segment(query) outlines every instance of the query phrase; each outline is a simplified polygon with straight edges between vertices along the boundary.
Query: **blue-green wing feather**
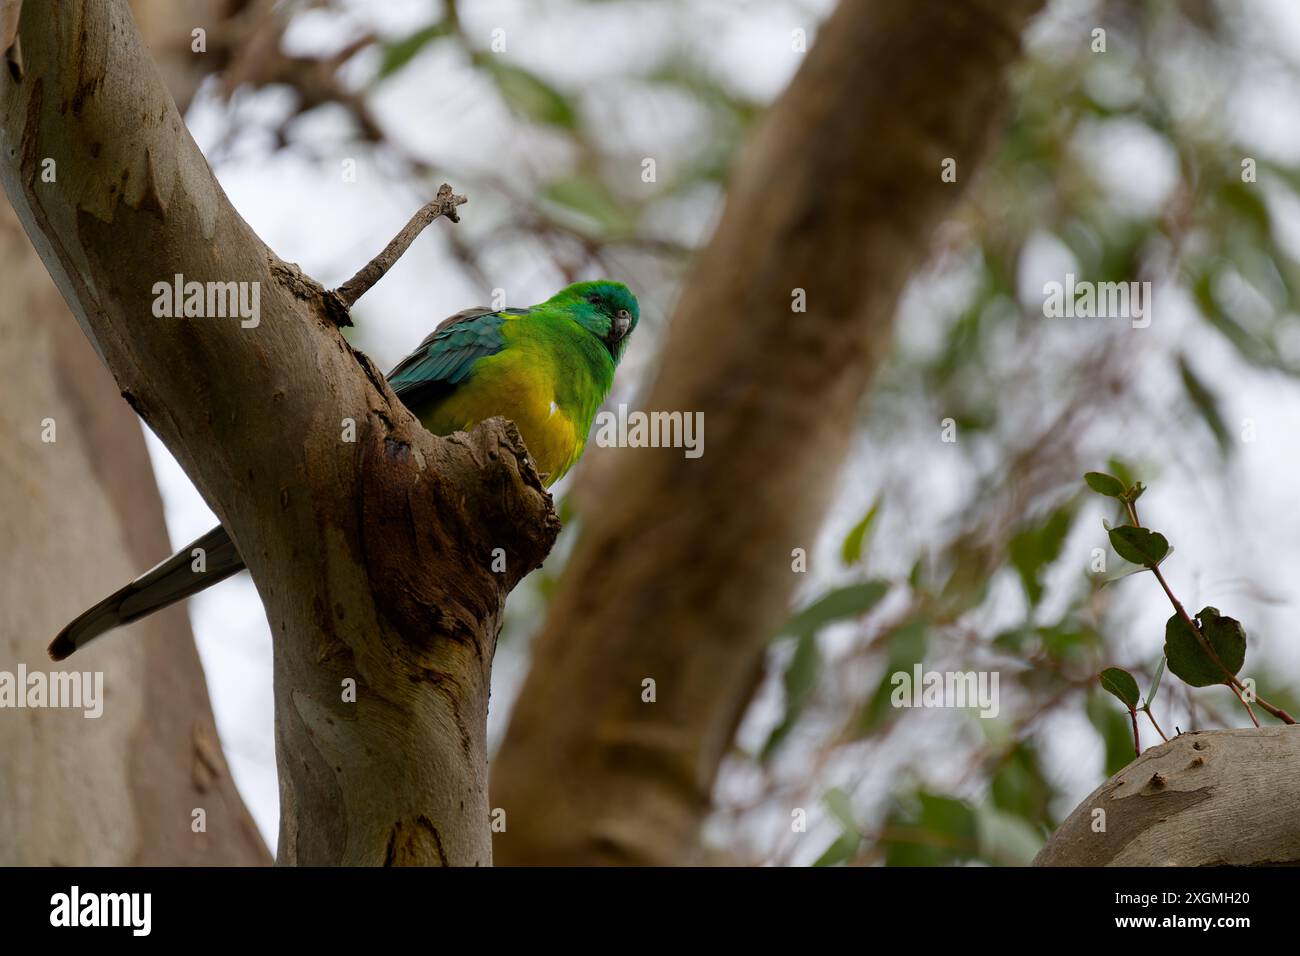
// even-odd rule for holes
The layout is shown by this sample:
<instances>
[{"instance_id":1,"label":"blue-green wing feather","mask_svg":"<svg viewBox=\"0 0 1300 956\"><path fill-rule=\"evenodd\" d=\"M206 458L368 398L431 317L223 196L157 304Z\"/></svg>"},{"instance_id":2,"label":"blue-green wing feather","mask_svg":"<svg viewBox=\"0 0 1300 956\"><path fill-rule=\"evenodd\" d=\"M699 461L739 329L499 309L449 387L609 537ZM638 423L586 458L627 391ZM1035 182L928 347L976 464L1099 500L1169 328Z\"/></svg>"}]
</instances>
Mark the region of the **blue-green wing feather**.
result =
<instances>
[{"instance_id":1,"label":"blue-green wing feather","mask_svg":"<svg viewBox=\"0 0 1300 956\"><path fill-rule=\"evenodd\" d=\"M444 321L409 355L398 364L387 377L397 396L407 404L436 398L452 390L466 379L479 359L495 354L506 346L500 329L509 314L522 314L521 310L494 311L478 308L461 311Z\"/></svg>"}]
</instances>

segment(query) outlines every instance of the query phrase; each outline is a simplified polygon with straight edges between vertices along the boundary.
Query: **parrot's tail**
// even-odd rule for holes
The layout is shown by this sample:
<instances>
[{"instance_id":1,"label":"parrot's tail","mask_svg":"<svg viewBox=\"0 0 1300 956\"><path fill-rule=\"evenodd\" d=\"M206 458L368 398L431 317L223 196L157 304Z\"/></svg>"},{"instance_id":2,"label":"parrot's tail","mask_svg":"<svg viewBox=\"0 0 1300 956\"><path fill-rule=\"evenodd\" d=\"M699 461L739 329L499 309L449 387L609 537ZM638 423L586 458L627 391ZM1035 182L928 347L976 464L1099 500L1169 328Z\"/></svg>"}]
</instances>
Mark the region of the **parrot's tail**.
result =
<instances>
[{"instance_id":1,"label":"parrot's tail","mask_svg":"<svg viewBox=\"0 0 1300 956\"><path fill-rule=\"evenodd\" d=\"M48 652L51 659L59 662L101 634L118 626L130 623L195 594L242 570L245 565L224 527L218 526L127 585L81 614L64 628L49 645ZM197 548L203 551L202 571L193 569L200 557L194 553Z\"/></svg>"}]
</instances>

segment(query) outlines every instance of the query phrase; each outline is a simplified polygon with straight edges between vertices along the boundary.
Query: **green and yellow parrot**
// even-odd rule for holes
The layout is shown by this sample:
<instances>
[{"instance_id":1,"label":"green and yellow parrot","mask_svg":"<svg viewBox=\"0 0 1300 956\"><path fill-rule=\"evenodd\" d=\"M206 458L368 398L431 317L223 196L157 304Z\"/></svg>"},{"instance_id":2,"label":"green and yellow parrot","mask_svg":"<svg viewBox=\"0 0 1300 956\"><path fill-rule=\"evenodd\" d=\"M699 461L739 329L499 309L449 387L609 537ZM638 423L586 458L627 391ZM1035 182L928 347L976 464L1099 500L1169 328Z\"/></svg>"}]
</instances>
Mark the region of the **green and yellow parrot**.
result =
<instances>
[{"instance_id":1,"label":"green and yellow parrot","mask_svg":"<svg viewBox=\"0 0 1300 956\"><path fill-rule=\"evenodd\" d=\"M525 309L467 309L445 320L387 376L393 391L430 432L440 435L465 430L490 417L501 416L514 421L548 487L571 469L583 452L594 418L610 389L616 368L639 318L638 301L624 284L602 280L573 284L541 304ZM53 660L61 660L105 631L134 621L207 588L245 567L225 528L219 526L79 616L58 634L48 649ZM192 570L192 553L197 547L205 553L205 571Z\"/></svg>"}]
</instances>

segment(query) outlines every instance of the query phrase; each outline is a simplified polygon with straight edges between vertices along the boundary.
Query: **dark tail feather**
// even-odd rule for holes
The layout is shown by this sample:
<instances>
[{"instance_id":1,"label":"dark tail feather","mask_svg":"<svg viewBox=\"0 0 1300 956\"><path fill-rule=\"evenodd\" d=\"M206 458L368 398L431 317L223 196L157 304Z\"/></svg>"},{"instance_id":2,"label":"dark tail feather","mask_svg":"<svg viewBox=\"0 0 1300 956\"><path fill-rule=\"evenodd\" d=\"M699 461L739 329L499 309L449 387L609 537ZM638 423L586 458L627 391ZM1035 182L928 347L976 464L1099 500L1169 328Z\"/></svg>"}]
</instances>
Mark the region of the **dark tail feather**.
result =
<instances>
[{"instance_id":1,"label":"dark tail feather","mask_svg":"<svg viewBox=\"0 0 1300 956\"><path fill-rule=\"evenodd\" d=\"M218 526L124 587L84 612L65 627L49 645L48 654L55 661L62 660L101 634L118 626L130 623L195 594L243 569L244 564L224 527ZM198 547L206 552L204 572L192 571L193 551Z\"/></svg>"}]
</instances>

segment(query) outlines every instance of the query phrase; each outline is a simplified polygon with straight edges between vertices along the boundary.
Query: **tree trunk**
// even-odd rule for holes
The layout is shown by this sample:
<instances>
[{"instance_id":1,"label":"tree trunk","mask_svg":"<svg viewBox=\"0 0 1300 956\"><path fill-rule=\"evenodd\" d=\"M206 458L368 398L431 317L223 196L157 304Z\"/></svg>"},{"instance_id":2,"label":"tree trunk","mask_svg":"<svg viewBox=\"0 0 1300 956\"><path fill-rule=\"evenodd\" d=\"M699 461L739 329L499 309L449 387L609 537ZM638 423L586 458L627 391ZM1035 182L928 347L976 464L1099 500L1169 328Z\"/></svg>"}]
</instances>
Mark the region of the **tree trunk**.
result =
<instances>
[{"instance_id":1,"label":"tree trunk","mask_svg":"<svg viewBox=\"0 0 1300 956\"><path fill-rule=\"evenodd\" d=\"M231 534L262 596L274 638L277 754L281 793L280 862L311 864L486 864L490 859L484 737L490 667L505 594L547 554L559 524L515 429L497 418L447 440L430 435L396 399L375 367L340 337L322 287L268 250L232 208L185 128L121 0L86 0L24 10L19 30L26 70L20 79L0 76L0 181L65 299L129 402L171 450ZM169 318L163 291L179 275L187 282L243 283L245 313ZM46 157L57 162L57 183L40 178Z\"/></svg>"},{"instance_id":2,"label":"tree trunk","mask_svg":"<svg viewBox=\"0 0 1300 956\"><path fill-rule=\"evenodd\" d=\"M1035 858L1035 866L1300 866L1300 773L1300 725L1189 732L1149 749L1093 792L1069 816Z\"/></svg>"},{"instance_id":3,"label":"tree trunk","mask_svg":"<svg viewBox=\"0 0 1300 956\"><path fill-rule=\"evenodd\" d=\"M0 671L51 671L44 647L61 623L170 551L162 508L139 424L80 332L7 203L0 206L0 415L7 440L0 454L11 492L0 500L0 538L8 543L0 583ZM176 607L135 626L132 640L102 642L64 670L103 671L112 697L98 719L85 719L80 711L13 709L0 718L0 865L255 865L271 857L239 797L224 762L187 616ZM187 96L197 82L196 57L172 66ZM153 36L174 34L152 15L144 19ZM53 421L55 441L42 442L43 419Z\"/></svg>"},{"instance_id":4,"label":"tree trunk","mask_svg":"<svg viewBox=\"0 0 1300 956\"><path fill-rule=\"evenodd\" d=\"M678 451L623 450L606 476L553 604L494 771L494 798L510 823L495 845L502 863L686 863L698 859L698 834L718 767L759 678L766 644L785 613L800 577L792 571L792 551L811 548L865 391L889 339L894 306L905 281L923 260L931 234L955 204L978 166L1006 101L1005 72L1018 53L1020 29L1042 0L965 0L920 4L895 0L844 0L822 29L804 65L743 155L721 223L687 283L646 409L703 413L707 439L703 456L689 461ZM956 160L956 183L941 178L946 159ZM656 702L642 702L645 679L654 679Z\"/></svg>"},{"instance_id":5,"label":"tree trunk","mask_svg":"<svg viewBox=\"0 0 1300 956\"><path fill-rule=\"evenodd\" d=\"M67 619L170 551L159 498L140 427L80 333L7 205L0 209L0 284L6 299L0 313L0 429L7 437L0 454L10 493L0 498L0 538L6 542L0 592L4 619L0 637L0 671L51 671L44 647ZM271 859L226 771L186 613L176 607L140 623L129 640L102 642L60 670L103 671L107 698L101 718L85 719L81 711L20 709L0 713L0 865L255 864ZM54 442L42 442L45 418L52 422ZM204 810L203 832L196 832L195 809Z\"/></svg>"}]
</instances>

